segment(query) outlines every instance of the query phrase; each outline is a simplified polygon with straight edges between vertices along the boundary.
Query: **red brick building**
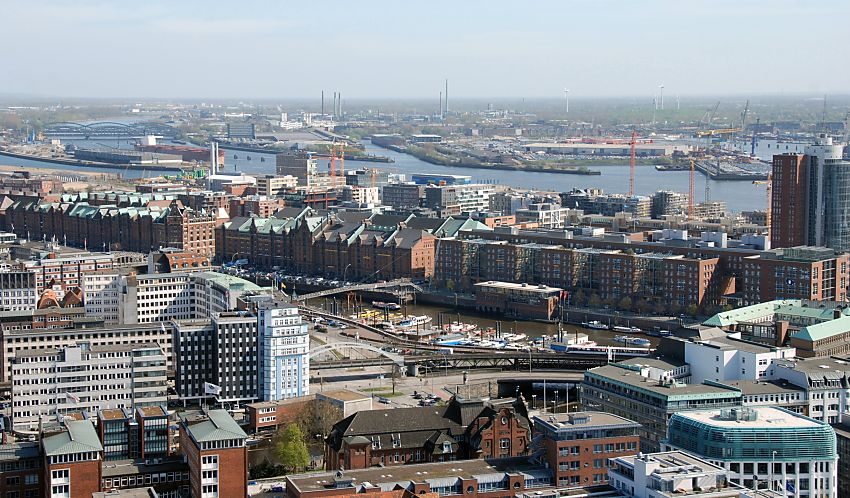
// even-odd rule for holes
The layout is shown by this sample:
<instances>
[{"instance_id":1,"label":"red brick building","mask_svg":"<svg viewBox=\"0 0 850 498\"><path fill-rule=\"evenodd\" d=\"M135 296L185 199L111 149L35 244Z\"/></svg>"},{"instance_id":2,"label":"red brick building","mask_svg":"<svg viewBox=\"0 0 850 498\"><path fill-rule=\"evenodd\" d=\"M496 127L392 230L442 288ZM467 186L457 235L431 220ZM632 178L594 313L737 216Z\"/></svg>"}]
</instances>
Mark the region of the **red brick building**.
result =
<instances>
[{"instance_id":1,"label":"red brick building","mask_svg":"<svg viewBox=\"0 0 850 498\"><path fill-rule=\"evenodd\" d=\"M35 498L43 496L43 460L39 447L39 443L31 442L9 443L0 444L0 497L17 496L21 498Z\"/></svg>"},{"instance_id":2,"label":"red brick building","mask_svg":"<svg viewBox=\"0 0 850 498\"><path fill-rule=\"evenodd\" d=\"M806 218L808 195L808 162L804 154L784 154L773 156L771 187L771 224L770 228L771 246L775 248L792 247L805 245L807 239L806 232Z\"/></svg>"},{"instance_id":3,"label":"red brick building","mask_svg":"<svg viewBox=\"0 0 850 498\"><path fill-rule=\"evenodd\" d=\"M638 450L639 440L638 431L640 424L621 417L603 412L576 412L563 414L542 415L533 419L535 432L545 453L545 459L554 473L553 484L560 487L601 485L608 483L608 459L622 456L635 454Z\"/></svg>"},{"instance_id":4,"label":"red brick building","mask_svg":"<svg viewBox=\"0 0 850 498\"><path fill-rule=\"evenodd\" d=\"M482 458L528 455L531 433L531 428L523 400L499 400L495 401L463 400L453 398L446 407L421 407L360 411L336 423L325 441L325 465L327 469L360 469L375 466L393 466L429 462L436 462Z\"/></svg>"},{"instance_id":5,"label":"red brick building","mask_svg":"<svg viewBox=\"0 0 850 498\"><path fill-rule=\"evenodd\" d=\"M284 399L275 401L252 403L245 405L246 414L249 420L248 425L249 429L256 433L261 430L270 429L275 430L282 426L293 422L298 414L310 403L315 400L315 394L301 397Z\"/></svg>"},{"instance_id":6,"label":"red brick building","mask_svg":"<svg viewBox=\"0 0 850 498\"><path fill-rule=\"evenodd\" d=\"M192 498L200 498L208 492L211 496L234 498L245 498L247 494L247 456L246 443L247 435L225 410L210 410L206 415L186 417L181 420L180 431L180 448L189 466L190 489Z\"/></svg>"},{"instance_id":7,"label":"red brick building","mask_svg":"<svg viewBox=\"0 0 850 498\"><path fill-rule=\"evenodd\" d=\"M100 491L101 481L101 464L103 447L91 422L84 420L65 421L65 429L58 433L44 436L41 442L44 461L44 473L45 497L78 497L90 496L95 492Z\"/></svg>"}]
</instances>

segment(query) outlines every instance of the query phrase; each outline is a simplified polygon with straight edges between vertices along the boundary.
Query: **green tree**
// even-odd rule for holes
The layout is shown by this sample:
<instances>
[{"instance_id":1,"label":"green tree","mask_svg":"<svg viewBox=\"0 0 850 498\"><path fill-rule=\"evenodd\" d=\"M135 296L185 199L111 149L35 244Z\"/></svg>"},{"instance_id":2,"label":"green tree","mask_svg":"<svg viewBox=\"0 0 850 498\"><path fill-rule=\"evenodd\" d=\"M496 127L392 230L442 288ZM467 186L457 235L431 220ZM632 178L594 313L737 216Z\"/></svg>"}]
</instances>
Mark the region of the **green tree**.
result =
<instances>
[{"instance_id":1,"label":"green tree","mask_svg":"<svg viewBox=\"0 0 850 498\"><path fill-rule=\"evenodd\" d=\"M589 302L589 306L593 308L597 308L600 307L602 301L598 294L594 293L590 296Z\"/></svg>"},{"instance_id":2,"label":"green tree","mask_svg":"<svg viewBox=\"0 0 850 498\"><path fill-rule=\"evenodd\" d=\"M306 469L310 461L309 454L304 439L302 431L297 424L289 424L281 433L276 446L277 454L280 462L283 467L293 472Z\"/></svg>"},{"instance_id":3,"label":"green tree","mask_svg":"<svg viewBox=\"0 0 850 498\"><path fill-rule=\"evenodd\" d=\"M698 308L695 304L691 304L686 308L686 312L689 316L694 317L696 317L698 313Z\"/></svg>"},{"instance_id":4,"label":"green tree","mask_svg":"<svg viewBox=\"0 0 850 498\"><path fill-rule=\"evenodd\" d=\"M631 310L631 309L633 305L632 299L630 297L626 296L627 297L624 297L619 301L618 305L621 310L627 310L625 311Z\"/></svg>"}]
</instances>

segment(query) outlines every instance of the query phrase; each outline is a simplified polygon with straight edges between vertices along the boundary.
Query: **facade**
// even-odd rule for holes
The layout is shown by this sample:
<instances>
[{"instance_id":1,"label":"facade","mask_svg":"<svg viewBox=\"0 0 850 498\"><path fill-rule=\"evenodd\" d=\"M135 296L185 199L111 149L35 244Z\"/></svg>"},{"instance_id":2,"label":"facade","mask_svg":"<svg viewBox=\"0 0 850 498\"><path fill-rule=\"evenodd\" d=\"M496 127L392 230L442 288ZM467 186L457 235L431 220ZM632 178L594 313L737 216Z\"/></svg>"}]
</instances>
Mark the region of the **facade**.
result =
<instances>
[{"instance_id":1,"label":"facade","mask_svg":"<svg viewBox=\"0 0 850 498\"><path fill-rule=\"evenodd\" d=\"M31 442L19 442L17 443L9 443L0 445L0 496L17 496L21 498L39 498L44 496L43 489L43 460L39 447L39 443Z\"/></svg>"},{"instance_id":2,"label":"facade","mask_svg":"<svg viewBox=\"0 0 850 498\"><path fill-rule=\"evenodd\" d=\"M346 389L330 391L323 391L316 394L316 400L320 403L326 403L340 410L344 418L360 411L368 410L372 410L373 406L372 402L373 398L371 396L365 395Z\"/></svg>"},{"instance_id":3,"label":"facade","mask_svg":"<svg viewBox=\"0 0 850 498\"><path fill-rule=\"evenodd\" d=\"M256 187L258 195L270 197L275 197L291 189L294 189L298 184L298 178L294 176L268 175L260 175L256 177L257 181Z\"/></svg>"},{"instance_id":4,"label":"facade","mask_svg":"<svg viewBox=\"0 0 850 498\"><path fill-rule=\"evenodd\" d=\"M850 410L850 368L848 368L848 356L843 357L823 358L818 357L779 362L776 367L778 377L787 381L805 390L804 406L803 413L811 418L831 424L839 424Z\"/></svg>"},{"instance_id":5,"label":"facade","mask_svg":"<svg viewBox=\"0 0 850 498\"><path fill-rule=\"evenodd\" d=\"M499 458L525 455L529 453L531 430L524 403L520 400L460 400L454 397L446 407L419 407L357 412L336 423L325 440L325 466L327 470L346 469L361 469L374 466L400 466L418 463L460 460L474 458Z\"/></svg>"},{"instance_id":6,"label":"facade","mask_svg":"<svg viewBox=\"0 0 850 498\"><path fill-rule=\"evenodd\" d=\"M60 350L29 351L19 354L11 368L12 392L12 417L14 426L33 428L37 426L40 419L50 421L65 413L86 410L96 413L98 409L139 407L164 405L167 401L166 392L166 359L162 350L157 344L142 346L129 345L110 347L67 347Z\"/></svg>"},{"instance_id":7,"label":"facade","mask_svg":"<svg viewBox=\"0 0 850 498\"><path fill-rule=\"evenodd\" d=\"M187 416L181 419L180 428L180 446L189 467L190 494L191 498L247 498L247 454L246 445L247 435L225 410L211 410L202 416Z\"/></svg>"},{"instance_id":8,"label":"facade","mask_svg":"<svg viewBox=\"0 0 850 498\"><path fill-rule=\"evenodd\" d=\"M661 441L666 437L668 420L675 413L702 409L741 406L741 391L720 384L709 382L702 384L687 384L671 379L656 380L646 377L639 365L611 364L586 371L580 389L581 404L583 409L599 410L633 420L641 425L639 432L641 438L640 445L642 451L659 451Z\"/></svg>"},{"instance_id":9,"label":"facade","mask_svg":"<svg viewBox=\"0 0 850 498\"><path fill-rule=\"evenodd\" d=\"M476 309L481 312L501 314L511 317L551 320L555 314L562 296L562 289L541 285L534 285L489 281L476 284L474 289Z\"/></svg>"},{"instance_id":10,"label":"facade","mask_svg":"<svg viewBox=\"0 0 850 498\"><path fill-rule=\"evenodd\" d=\"M418 208L424 198L424 186L415 184L390 184L383 187L381 198L382 204L398 209L409 209Z\"/></svg>"},{"instance_id":11,"label":"facade","mask_svg":"<svg viewBox=\"0 0 850 498\"><path fill-rule=\"evenodd\" d=\"M24 329L12 330L0 327L0 382L8 382L11 376L11 366L20 353L25 355L34 350L52 350L76 346L82 343L88 343L91 348L105 348L123 346L157 344L164 353L167 369L172 369L172 332L170 324L141 325L78 329Z\"/></svg>"},{"instance_id":12,"label":"facade","mask_svg":"<svg viewBox=\"0 0 850 498\"><path fill-rule=\"evenodd\" d=\"M21 265L25 271L32 271L35 275L36 292L40 295L44 290L49 289L66 292L73 287L79 286L85 275L91 272L112 269L116 266L113 254L101 254L83 253L85 254L40 258L24 261Z\"/></svg>"},{"instance_id":13,"label":"facade","mask_svg":"<svg viewBox=\"0 0 850 498\"><path fill-rule=\"evenodd\" d=\"M815 144L806 148L805 153L807 161L808 185L806 219L807 244L827 247L843 252L850 250L850 222L845 215L850 209L850 164L843 159L843 145L833 144L831 138L822 136Z\"/></svg>"},{"instance_id":14,"label":"facade","mask_svg":"<svg viewBox=\"0 0 850 498\"><path fill-rule=\"evenodd\" d=\"M31 271L0 271L0 311L25 310L32 309L36 307L38 297L36 285L35 273Z\"/></svg>"},{"instance_id":15,"label":"facade","mask_svg":"<svg viewBox=\"0 0 850 498\"><path fill-rule=\"evenodd\" d=\"M777 379L776 366L778 360L793 359L797 351L792 347L778 347L748 342L728 337L726 333L716 329L716 335L709 337L703 336L700 340L692 341L673 339L682 343L684 347L684 359L690 366L691 382L698 384L708 380L717 382L735 380L765 381Z\"/></svg>"},{"instance_id":16,"label":"facade","mask_svg":"<svg viewBox=\"0 0 850 498\"><path fill-rule=\"evenodd\" d=\"M532 203L526 208L518 209L514 211L517 223L532 223L537 227L553 229L556 228L563 228L567 222L571 210L567 208L562 208L560 204L548 203Z\"/></svg>"},{"instance_id":17,"label":"facade","mask_svg":"<svg viewBox=\"0 0 850 498\"><path fill-rule=\"evenodd\" d=\"M602 412L587 411L534 417L533 421L536 437L542 436L541 444L545 452L545 459L551 466L554 473L553 484L562 487L599 485L608 483L608 463L611 458L637 453L639 441L638 430L640 425L627 419Z\"/></svg>"},{"instance_id":18,"label":"facade","mask_svg":"<svg viewBox=\"0 0 850 498\"><path fill-rule=\"evenodd\" d=\"M575 189L560 194L561 203L564 208L580 210L585 213L609 216L614 216L618 213L630 213L636 217L647 218L652 214L653 201L650 197L642 196L629 196L621 194L604 194L600 189Z\"/></svg>"},{"instance_id":19,"label":"facade","mask_svg":"<svg viewBox=\"0 0 850 498\"><path fill-rule=\"evenodd\" d=\"M802 154L783 154L773 156L771 195L771 224L770 228L771 242L771 247L777 248L801 246L806 244L806 223L808 179L807 162L806 157Z\"/></svg>"},{"instance_id":20,"label":"facade","mask_svg":"<svg viewBox=\"0 0 850 498\"><path fill-rule=\"evenodd\" d=\"M274 401L287 398L293 398L309 395L309 356L310 342L308 326L301 318L297 306L277 301L259 303L257 319L258 338L257 342L259 394L262 401Z\"/></svg>"},{"instance_id":21,"label":"facade","mask_svg":"<svg viewBox=\"0 0 850 498\"><path fill-rule=\"evenodd\" d=\"M837 498L837 473L838 461L835 432L829 425L780 408L770 407L696 411L674 414L670 421L668 440L665 445L694 454L726 469L731 482L751 489L760 488L790 491L798 496Z\"/></svg>"},{"instance_id":22,"label":"facade","mask_svg":"<svg viewBox=\"0 0 850 498\"><path fill-rule=\"evenodd\" d=\"M230 139L252 139L256 138L255 131L255 125L252 123L227 123L227 137Z\"/></svg>"},{"instance_id":23,"label":"facade","mask_svg":"<svg viewBox=\"0 0 850 498\"><path fill-rule=\"evenodd\" d=\"M306 408L309 403L315 402L316 395L308 395L298 398L290 398L273 401L258 402L245 405L246 414L248 418L248 427L255 433L266 429L276 430L294 421L299 413Z\"/></svg>"},{"instance_id":24,"label":"facade","mask_svg":"<svg viewBox=\"0 0 850 498\"><path fill-rule=\"evenodd\" d=\"M122 277L117 268L87 272L81 276L81 288L83 292L86 315L102 317L106 325L115 325L120 323L121 317L120 297L122 292Z\"/></svg>"},{"instance_id":25,"label":"facade","mask_svg":"<svg viewBox=\"0 0 850 498\"><path fill-rule=\"evenodd\" d=\"M296 177L298 186L309 186L310 178L317 175L317 160L309 154L302 152L294 152L292 153L278 154L276 157L276 172L278 176L287 176Z\"/></svg>"},{"instance_id":26,"label":"facade","mask_svg":"<svg viewBox=\"0 0 850 498\"><path fill-rule=\"evenodd\" d=\"M66 420L64 424L64 430L52 435L45 435L40 442L44 463L45 497L50 498L66 498L87 497L100 490L102 471L101 467L103 447L91 422L84 420Z\"/></svg>"},{"instance_id":27,"label":"facade","mask_svg":"<svg viewBox=\"0 0 850 498\"><path fill-rule=\"evenodd\" d=\"M489 198L495 191L494 187L487 185L428 185L425 190L424 206L433 210L441 217L456 216L465 213L470 213L489 210Z\"/></svg>"}]
</instances>

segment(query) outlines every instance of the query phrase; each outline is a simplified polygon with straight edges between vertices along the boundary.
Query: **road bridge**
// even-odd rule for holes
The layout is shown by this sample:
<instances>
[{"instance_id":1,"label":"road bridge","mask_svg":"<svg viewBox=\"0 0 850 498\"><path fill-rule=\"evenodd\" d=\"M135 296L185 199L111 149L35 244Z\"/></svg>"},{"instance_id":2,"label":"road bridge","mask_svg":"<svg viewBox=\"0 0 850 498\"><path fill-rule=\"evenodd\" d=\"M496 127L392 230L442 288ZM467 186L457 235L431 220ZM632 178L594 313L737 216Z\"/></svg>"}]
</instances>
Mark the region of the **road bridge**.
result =
<instances>
[{"instance_id":1,"label":"road bridge","mask_svg":"<svg viewBox=\"0 0 850 498\"><path fill-rule=\"evenodd\" d=\"M368 351L381 355L384 358L379 358L359 360L351 360L354 361L378 361L383 363L371 363L372 365L377 364L394 364L404 368L406 362L404 358L400 355L383 350L364 342L330 342L315 348L311 348L309 355L311 359L332 351L344 352L351 349L356 349ZM335 360L327 363L333 365L341 362L345 364L346 360ZM316 364L316 362L311 362L311 368Z\"/></svg>"}]
</instances>

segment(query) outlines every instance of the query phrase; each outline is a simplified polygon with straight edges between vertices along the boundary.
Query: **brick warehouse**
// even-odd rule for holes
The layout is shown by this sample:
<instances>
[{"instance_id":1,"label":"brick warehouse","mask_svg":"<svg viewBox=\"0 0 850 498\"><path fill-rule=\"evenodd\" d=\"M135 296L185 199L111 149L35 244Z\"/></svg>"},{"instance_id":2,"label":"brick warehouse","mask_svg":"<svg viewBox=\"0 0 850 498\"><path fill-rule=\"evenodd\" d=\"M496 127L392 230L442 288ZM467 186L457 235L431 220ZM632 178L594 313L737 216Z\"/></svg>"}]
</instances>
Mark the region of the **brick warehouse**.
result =
<instances>
[{"instance_id":1,"label":"brick warehouse","mask_svg":"<svg viewBox=\"0 0 850 498\"><path fill-rule=\"evenodd\" d=\"M25 239L36 240L56 238L59 242L70 246L85 247L95 250L120 250L146 252L163 247L177 248L211 257L215 255L215 216L187 208L179 200L160 195L128 194L95 197L83 193L74 195L63 195L58 202L27 199L16 201L5 210L4 227Z\"/></svg>"}]
</instances>

